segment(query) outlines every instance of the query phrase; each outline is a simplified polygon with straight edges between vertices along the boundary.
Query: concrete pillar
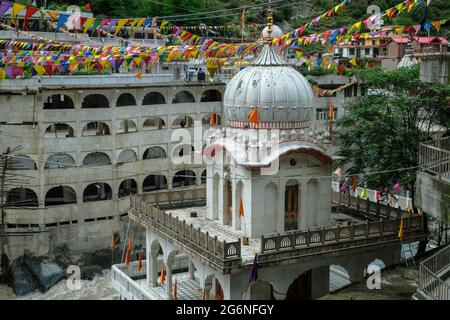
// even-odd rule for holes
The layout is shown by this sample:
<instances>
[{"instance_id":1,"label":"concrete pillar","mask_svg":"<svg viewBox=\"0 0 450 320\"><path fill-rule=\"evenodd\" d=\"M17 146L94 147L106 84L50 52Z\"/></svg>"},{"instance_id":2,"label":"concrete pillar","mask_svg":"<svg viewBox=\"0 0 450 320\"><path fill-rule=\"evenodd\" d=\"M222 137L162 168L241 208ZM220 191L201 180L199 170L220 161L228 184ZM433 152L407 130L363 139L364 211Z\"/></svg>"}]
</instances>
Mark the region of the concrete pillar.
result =
<instances>
[{"instance_id":1,"label":"concrete pillar","mask_svg":"<svg viewBox=\"0 0 450 320\"><path fill-rule=\"evenodd\" d=\"M218 186L219 184L218 191L218 203L219 219L220 223L225 224L226 222L224 210L225 204L224 193L225 195L224 188L225 188L224 183L224 178L220 176Z\"/></svg>"},{"instance_id":2,"label":"concrete pillar","mask_svg":"<svg viewBox=\"0 0 450 320\"><path fill-rule=\"evenodd\" d=\"M146 254L146 282L149 287L153 286L152 285L152 273L153 269L152 266L152 262L153 258L151 252L151 236L150 232L147 228L146 231L146 248L145 246Z\"/></svg>"},{"instance_id":3,"label":"concrete pillar","mask_svg":"<svg viewBox=\"0 0 450 320\"><path fill-rule=\"evenodd\" d=\"M232 182L232 213L231 211L232 219L232 227L234 230L238 230L240 226L239 225L239 221L240 217L239 214L240 200L241 200L237 193L237 186L236 179L232 179L231 184Z\"/></svg>"},{"instance_id":4,"label":"concrete pillar","mask_svg":"<svg viewBox=\"0 0 450 320\"><path fill-rule=\"evenodd\" d=\"M158 285L158 276L157 257L157 253L155 254L152 252L150 257L151 263L147 264L150 266L151 282L149 285L152 287L157 287Z\"/></svg>"},{"instance_id":5,"label":"concrete pillar","mask_svg":"<svg viewBox=\"0 0 450 320\"><path fill-rule=\"evenodd\" d=\"M195 267L191 259L189 259L189 266L188 264L189 272L189 278L190 280L194 280L195 278Z\"/></svg>"},{"instance_id":6,"label":"concrete pillar","mask_svg":"<svg viewBox=\"0 0 450 320\"><path fill-rule=\"evenodd\" d=\"M172 276L172 269L174 257L174 255L169 255L166 262L166 271L167 275L166 280L166 293L168 301L173 299L172 289L173 291Z\"/></svg>"}]
</instances>

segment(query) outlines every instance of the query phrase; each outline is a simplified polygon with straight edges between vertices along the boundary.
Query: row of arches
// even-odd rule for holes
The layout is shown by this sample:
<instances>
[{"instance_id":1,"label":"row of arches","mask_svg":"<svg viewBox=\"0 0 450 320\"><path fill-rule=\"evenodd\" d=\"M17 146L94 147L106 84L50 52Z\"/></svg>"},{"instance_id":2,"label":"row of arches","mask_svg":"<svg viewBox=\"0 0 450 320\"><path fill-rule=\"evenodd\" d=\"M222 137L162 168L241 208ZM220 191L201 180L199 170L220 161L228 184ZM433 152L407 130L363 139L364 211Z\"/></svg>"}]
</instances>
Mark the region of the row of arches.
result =
<instances>
[{"instance_id":1,"label":"row of arches","mask_svg":"<svg viewBox=\"0 0 450 320\"><path fill-rule=\"evenodd\" d=\"M76 167L76 161L71 155L64 153L59 153L48 156L43 169L60 169ZM30 157L26 155L16 155L16 156L9 158L6 164L7 170L37 170L36 162ZM102 152L94 152L86 155L83 159L82 166L102 166L111 165L112 163L110 156ZM153 146L146 149L143 154L142 160L159 159L163 159L167 157L166 151L161 146ZM131 149L126 149L121 151L117 159L117 164L121 164L125 163L138 161L138 157L135 151ZM194 151L194 147L191 145L179 145L174 148L172 154L173 157L181 157L191 155Z\"/></svg>"},{"instance_id":2,"label":"row of arches","mask_svg":"<svg viewBox=\"0 0 450 320\"><path fill-rule=\"evenodd\" d=\"M56 123L48 126L45 131L44 136L47 138L71 138L76 136L75 131L72 126L65 123ZM83 127L82 132L83 137L111 135L111 130L109 125L102 121L95 121L87 124ZM145 131L150 130L159 130L166 129L166 122L161 117L151 117L146 119L143 123L141 130ZM138 126L134 120L121 120L118 124L116 134L120 134L133 133L138 131ZM190 116L178 116L172 123L172 128L190 128L194 126L194 119ZM202 119L202 125L209 125L211 116L206 114ZM215 120L216 125L221 125L221 119L220 115L215 115L216 119Z\"/></svg>"},{"instance_id":3,"label":"row of arches","mask_svg":"<svg viewBox=\"0 0 450 320\"><path fill-rule=\"evenodd\" d=\"M44 202L45 207L73 204L77 204L77 196L76 192L71 186L60 186L54 187L47 191ZM11 207L38 207L39 203L37 195L31 188L14 188L7 192L6 201L6 206ZM83 192L83 203L98 201L111 200L113 194L111 186L107 183L101 182L97 182L88 185ZM155 175L153 174L146 177L142 184L142 189L143 193L168 189L167 177L163 175ZM197 182L196 174L191 170L183 170L177 172L172 179L172 188L177 188L195 186ZM119 186L118 191L118 198L123 198L133 194L137 194L138 190L137 183L135 179L130 178L122 181ZM206 169L201 173L201 184L206 184Z\"/></svg>"},{"instance_id":4,"label":"row of arches","mask_svg":"<svg viewBox=\"0 0 450 320\"><path fill-rule=\"evenodd\" d=\"M43 109L47 110L66 109L75 109L75 105L72 98L70 96L62 94L54 94L56 95L51 95L46 98L44 104ZM110 101L104 94L91 94L84 97L81 108L85 109L98 108L110 108ZM148 92L142 101L142 105L154 105L167 104L165 96L162 93L154 91L156 92ZM222 102L222 95L220 91L214 89L210 89L203 92L199 102ZM172 104L185 103L195 103L196 99L190 91L184 90L177 93L172 100ZM116 107L137 106L137 99L130 93L122 93L116 101Z\"/></svg>"}]
</instances>

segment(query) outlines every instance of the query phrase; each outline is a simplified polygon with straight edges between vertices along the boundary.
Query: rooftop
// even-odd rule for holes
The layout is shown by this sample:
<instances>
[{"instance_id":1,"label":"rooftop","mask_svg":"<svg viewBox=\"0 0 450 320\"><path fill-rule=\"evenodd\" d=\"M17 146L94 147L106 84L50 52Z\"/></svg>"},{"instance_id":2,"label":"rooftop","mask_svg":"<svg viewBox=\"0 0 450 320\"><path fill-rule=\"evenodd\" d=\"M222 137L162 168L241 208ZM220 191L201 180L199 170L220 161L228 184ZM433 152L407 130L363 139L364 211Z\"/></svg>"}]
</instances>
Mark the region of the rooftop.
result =
<instances>
[{"instance_id":1,"label":"rooftop","mask_svg":"<svg viewBox=\"0 0 450 320\"><path fill-rule=\"evenodd\" d=\"M175 80L173 74L143 74L142 79L138 79L134 74L112 74L110 75L91 75L69 76L51 76L35 77L28 79L5 79L0 82L0 91L12 91L35 90L40 88L53 89L70 89L93 88L99 89L101 88L124 87L133 87L164 86L174 85L193 86L200 85L204 86L222 84L222 82L200 81L195 80L191 81Z\"/></svg>"}]
</instances>

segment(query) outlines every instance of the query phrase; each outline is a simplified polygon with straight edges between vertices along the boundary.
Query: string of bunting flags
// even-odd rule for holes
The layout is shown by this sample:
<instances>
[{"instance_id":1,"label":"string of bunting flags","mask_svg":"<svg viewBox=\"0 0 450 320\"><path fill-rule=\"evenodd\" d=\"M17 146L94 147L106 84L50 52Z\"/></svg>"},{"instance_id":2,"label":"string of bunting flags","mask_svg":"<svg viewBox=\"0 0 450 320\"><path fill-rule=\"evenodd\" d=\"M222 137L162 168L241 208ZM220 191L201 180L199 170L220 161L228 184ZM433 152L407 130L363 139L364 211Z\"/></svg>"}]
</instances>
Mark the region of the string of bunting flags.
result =
<instances>
[{"instance_id":1,"label":"string of bunting flags","mask_svg":"<svg viewBox=\"0 0 450 320\"><path fill-rule=\"evenodd\" d=\"M386 17L390 20L405 12L411 13L414 8L425 2L423 0L405 0L381 13L372 15L366 19L358 21L348 26L344 26L336 28L330 29L324 32L315 34L303 35L305 30L304 26L298 28L291 32L273 40L271 44L277 44L286 47L296 47L307 46L316 43L324 44L328 42L332 44L336 42L340 43L345 40L351 40L352 36L356 41L361 37L366 39L369 37L373 37L378 35L382 37L386 37L389 30L384 28L380 30L370 30L368 26ZM447 19L430 22L426 21L422 24L410 26L402 26L398 27L393 30L398 35L405 32L409 34L416 34L422 30L429 32L433 26L438 33L441 26L447 22ZM431 2L430 0L425 5L430 6Z\"/></svg>"}]
</instances>

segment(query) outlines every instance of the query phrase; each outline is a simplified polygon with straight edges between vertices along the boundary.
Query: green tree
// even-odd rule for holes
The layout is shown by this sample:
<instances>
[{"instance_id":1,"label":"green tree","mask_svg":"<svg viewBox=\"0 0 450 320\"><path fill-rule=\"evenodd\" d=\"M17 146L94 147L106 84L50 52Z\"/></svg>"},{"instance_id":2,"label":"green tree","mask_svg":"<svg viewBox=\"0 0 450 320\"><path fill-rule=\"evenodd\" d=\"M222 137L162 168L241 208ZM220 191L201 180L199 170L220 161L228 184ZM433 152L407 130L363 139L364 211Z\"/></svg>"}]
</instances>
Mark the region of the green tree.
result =
<instances>
[{"instance_id":1,"label":"green tree","mask_svg":"<svg viewBox=\"0 0 450 320\"><path fill-rule=\"evenodd\" d=\"M442 126L448 130L450 126L450 117L449 106L450 86L430 84L421 82L419 78L419 68L402 68L397 70L386 72L379 69L365 69L355 70L354 74L362 80L369 88L369 94L365 96L358 102L349 106L346 115L335 123L339 129L338 139L339 147L338 154L345 157L344 164L350 165L350 173L374 172L392 170L392 172L366 176L369 187L389 186L398 181L414 194L414 186L417 169L401 171L394 171L399 168L409 168L418 166L419 143L432 139L432 131L438 126Z\"/></svg>"}]
</instances>

